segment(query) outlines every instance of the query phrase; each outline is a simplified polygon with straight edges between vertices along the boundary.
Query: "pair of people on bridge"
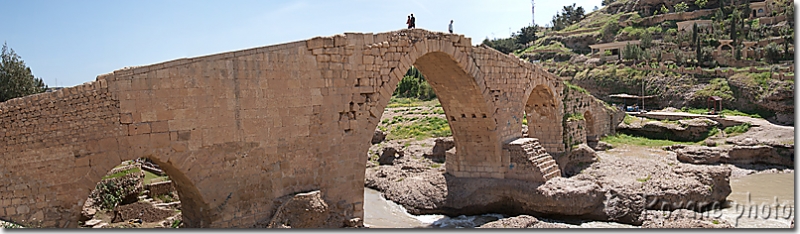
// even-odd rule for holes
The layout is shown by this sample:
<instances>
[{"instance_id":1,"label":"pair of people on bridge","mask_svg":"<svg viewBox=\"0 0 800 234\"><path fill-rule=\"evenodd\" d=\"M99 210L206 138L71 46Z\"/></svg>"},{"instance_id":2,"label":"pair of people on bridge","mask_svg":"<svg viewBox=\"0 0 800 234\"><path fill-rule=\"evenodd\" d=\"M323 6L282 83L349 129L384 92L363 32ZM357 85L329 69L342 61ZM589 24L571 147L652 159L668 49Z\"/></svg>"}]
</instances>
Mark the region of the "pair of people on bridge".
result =
<instances>
[{"instance_id":1,"label":"pair of people on bridge","mask_svg":"<svg viewBox=\"0 0 800 234\"><path fill-rule=\"evenodd\" d=\"M413 14L413 13L409 15L407 21L408 29L416 28L415 27L415 18Z\"/></svg>"},{"instance_id":2,"label":"pair of people on bridge","mask_svg":"<svg viewBox=\"0 0 800 234\"><path fill-rule=\"evenodd\" d=\"M407 21L406 24L408 25L408 29L416 28L415 27L415 18L413 14L413 13L407 17ZM448 27L448 31L451 33L453 33L453 20L451 20L449 25Z\"/></svg>"}]
</instances>

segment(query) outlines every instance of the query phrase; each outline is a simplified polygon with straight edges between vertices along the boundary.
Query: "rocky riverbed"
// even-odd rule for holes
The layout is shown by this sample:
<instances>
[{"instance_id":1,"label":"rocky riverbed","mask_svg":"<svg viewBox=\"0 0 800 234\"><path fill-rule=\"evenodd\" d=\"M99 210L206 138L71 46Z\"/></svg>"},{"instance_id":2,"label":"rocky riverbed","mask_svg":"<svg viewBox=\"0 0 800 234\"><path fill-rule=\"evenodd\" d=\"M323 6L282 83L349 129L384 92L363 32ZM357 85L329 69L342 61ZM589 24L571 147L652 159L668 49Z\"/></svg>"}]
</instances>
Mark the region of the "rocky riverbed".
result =
<instances>
[{"instance_id":1,"label":"rocky riverbed","mask_svg":"<svg viewBox=\"0 0 800 234\"><path fill-rule=\"evenodd\" d=\"M731 179L753 174L776 173L793 173L793 157L783 157L787 152L773 152L777 155L771 159L758 150L741 151L734 161L701 162L682 159L680 150L704 146L693 145L670 148L673 152L659 148L628 145L618 145L606 151L596 151L585 145L578 146L571 155L561 156L558 160L566 177L553 179L541 184L520 181L479 178L456 178L446 174L443 162L447 155L455 153L450 138L387 141L373 146L367 166L365 185L383 193L384 197L401 205L411 214L442 214L450 216L500 213L511 217L486 224L491 227L531 227L548 226L540 220L557 219L574 219L617 222L644 227L734 227L728 221L717 219L694 219L680 218L713 208L723 208L731 192ZM793 134L793 128L761 124L740 135L714 138L723 145L718 149L752 146L753 137L758 137L755 144L790 148L793 155L793 144L788 144L783 135ZM677 217L654 218L653 210L673 211Z\"/></svg>"}]
</instances>

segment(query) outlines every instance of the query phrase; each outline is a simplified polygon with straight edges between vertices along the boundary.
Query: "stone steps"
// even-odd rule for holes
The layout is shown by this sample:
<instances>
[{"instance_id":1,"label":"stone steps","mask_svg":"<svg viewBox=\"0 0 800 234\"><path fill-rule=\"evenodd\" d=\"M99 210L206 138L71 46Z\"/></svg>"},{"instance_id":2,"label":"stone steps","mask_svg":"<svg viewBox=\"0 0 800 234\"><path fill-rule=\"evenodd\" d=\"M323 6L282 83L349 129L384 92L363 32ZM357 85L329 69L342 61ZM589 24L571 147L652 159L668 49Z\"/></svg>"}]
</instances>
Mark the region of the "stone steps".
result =
<instances>
[{"instance_id":1,"label":"stone steps","mask_svg":"<svg viewBox=\"0 0 800 234\"><path fill-rule=\"evenodd\" d=\"M546 181L547 181L553 178L561 177L561 175L560 170L555 170L553 171L548 173L543 176L545 180Z\"/></svg>"},{"instance_id":2,"label":"stone steps","mask_svg":"<svg viewBox=\"0 0 800 234\"><path fill-rule=\"evenodd\" d=\"M561 176L561 172L556 162L551 155L549 155L543 147L537 142L530 145L524 145L523 148L528 155L536 155L528 159L538 168L543 175L545 181L549 180L549 179Z\"/></svg>"},{"instance_id":3,"label":"stone steps","mask_svg":"<svg viewBox=\"0 0 800 234\"><path fill-rule=\"evenodd\" d=\"M517 162L528 164L529 166L533 166L531 173L535 173L536 169L542 176L543 182L553 178L561 176L561 172L557 163L554 159L544 148L537 139L526 138L510 143L509 148L513 155L520 155L511 157L524 157L526 162Z\"/></svg>"}]
</instances>

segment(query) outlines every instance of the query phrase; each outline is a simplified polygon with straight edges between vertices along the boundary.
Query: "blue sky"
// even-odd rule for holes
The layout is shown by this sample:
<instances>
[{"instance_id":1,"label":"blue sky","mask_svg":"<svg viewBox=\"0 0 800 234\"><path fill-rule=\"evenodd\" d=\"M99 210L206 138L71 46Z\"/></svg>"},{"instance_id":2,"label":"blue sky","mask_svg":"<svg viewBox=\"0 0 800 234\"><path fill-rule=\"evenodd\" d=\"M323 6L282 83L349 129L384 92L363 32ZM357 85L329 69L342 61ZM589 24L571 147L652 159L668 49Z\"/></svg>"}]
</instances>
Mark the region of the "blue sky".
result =
<instances>
[{"instance_id":1,"label":"blue sky","mask_svg":"<svg viewBox=\"0 0 800 234\"><path fill-rule=\"evenodd\" d=\"M386 32L404 28L407 14L414 13L417 19L417 27L435 31L446 31L450 19L454 20L454 28L457 33L473 38L473 45L485 39L506 37L523 27L531 24L531 2L527 0L407 0L403 1L365 0L298 0L290 1L268 0L141 0L137 1L43 0L0 0L4 23L0 25L0 38L19 54L37 77L41 78L50 86L72 86L94 80L96 76L128 66L147 65L184 57L191 57L307 39L318 36L329 36L346 32ZM553 1L540 1L536 3L536 23L545 25L563 5L575 3L589 11L602 0L580 0L567 2Z\"/></svg>"}]
</instances>

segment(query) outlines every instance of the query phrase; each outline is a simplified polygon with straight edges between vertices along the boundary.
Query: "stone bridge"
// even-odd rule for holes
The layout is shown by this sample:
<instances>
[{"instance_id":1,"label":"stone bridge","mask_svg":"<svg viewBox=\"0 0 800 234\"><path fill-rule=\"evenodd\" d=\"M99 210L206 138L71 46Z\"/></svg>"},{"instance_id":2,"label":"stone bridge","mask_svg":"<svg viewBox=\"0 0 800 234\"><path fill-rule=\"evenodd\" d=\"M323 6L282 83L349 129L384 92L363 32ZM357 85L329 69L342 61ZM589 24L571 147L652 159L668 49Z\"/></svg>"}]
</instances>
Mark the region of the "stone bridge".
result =
<instances>
[{"instance_id":1,"label":"stone bridge","mask_svg":"<svg viewBox=\"0 0 800 234\"><path fill-rule=\"evenodd\" d=\"M0 185L0 218L19 223L39 222L45 227L76 227L82 205L102 176L125 160L146 157L157 163L173 180L183 205L184 222L190 227L248 227L269 220L276 208L275 199L284 196L318 189L342 220L363 216L363 196L366 153L374 131L393 92L406 71L413 65L422 71L439 98L455 139L457 155L446 159L446 172L457 177L505 178L510 160L505 145L520 138L523 112L527 111L531 137L536 138L550 154L564 152L568 146L564 140L564 105L561 94L565 88L561 80L535 65L487 47L473 47L465 36L414 29L376 34L353 33L199 57L179 59L152 65L126 68L98 76L95 81L53 92L13 99L0 104Z\"/></svg>"}]
</instances>

